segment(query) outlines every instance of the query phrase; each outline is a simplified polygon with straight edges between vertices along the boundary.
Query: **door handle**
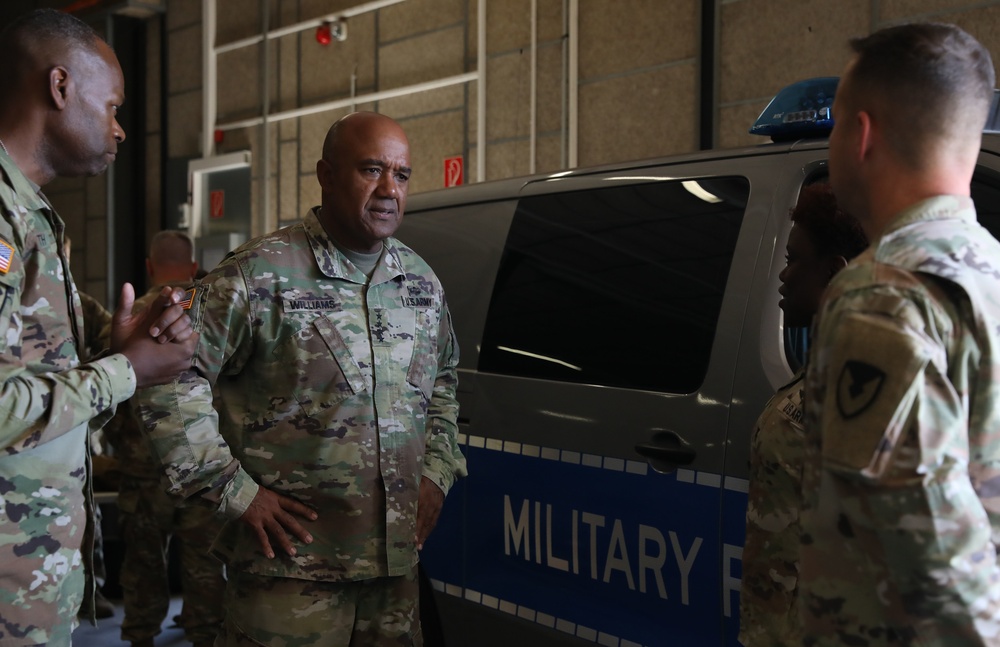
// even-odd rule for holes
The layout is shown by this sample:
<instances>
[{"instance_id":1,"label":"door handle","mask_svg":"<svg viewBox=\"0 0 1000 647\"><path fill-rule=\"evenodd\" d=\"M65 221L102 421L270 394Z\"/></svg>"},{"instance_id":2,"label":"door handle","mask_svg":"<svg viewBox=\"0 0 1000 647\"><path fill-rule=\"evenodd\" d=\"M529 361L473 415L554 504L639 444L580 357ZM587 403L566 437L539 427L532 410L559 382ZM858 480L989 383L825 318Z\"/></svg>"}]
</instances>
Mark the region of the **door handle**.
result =
<instances>
[{"instance_id":1,"label":"door handle","mask_svg":"<svg viewBox=\"0 0 1000 647\"><path fill-rule=\"evenodd\" d=\"M653 469L659 472L668 473L674 471L677 467L691 464L696 457L696 451L689 446L679 435L672 431L660 431L655 434L650 442L636 444L634 448L636 452L646 458Z\"/></svg>"}]
</instances>

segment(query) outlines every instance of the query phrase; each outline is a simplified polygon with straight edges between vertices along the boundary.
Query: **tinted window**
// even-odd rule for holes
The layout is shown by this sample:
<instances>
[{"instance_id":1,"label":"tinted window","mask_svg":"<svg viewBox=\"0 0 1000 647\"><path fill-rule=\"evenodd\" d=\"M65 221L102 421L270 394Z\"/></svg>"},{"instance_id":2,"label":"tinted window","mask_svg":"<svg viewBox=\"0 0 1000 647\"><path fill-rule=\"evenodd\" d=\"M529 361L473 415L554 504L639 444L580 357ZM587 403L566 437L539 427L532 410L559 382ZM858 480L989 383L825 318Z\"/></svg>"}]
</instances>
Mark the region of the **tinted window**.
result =
<instances>
[{"instance_id":1,"label":"tinted window","mask_svg":"<svg viewBox=\"0 0 1000 647\"><path fill-rule=\"evenodd\" d=\"M996 238L1000 239L1000 181L989 176L981 170L973 178L971 185L971 195L976 205L977 219ZM805 362L808 350L809 332L808 328L795 328L785 327L784 332L785 349L787 361L793 370L800 368Z\"/></svg>"},{"instance_id":2,"label":"tinted window","mask_svg":"<svg viewBox=\"0 0 1000 647\"><path fill-rule=\"evenodd\" d=\"M980 171L975 175L971 184L971 195L976 205L977 217L980 223L992 233L994 237L1000 239L1000 181Z\"/></svg>"},{"instance_id":3,"label":"tinted window","mask_svg":"<svg viewBox=\"0 0 1000 647\"><path fill-rule=\"evenodd\" d=\"M704 380L734 250L749 193L749 181L736 177L687 182L661 182L532 197L520 201L511 227L495 285L482 345L479 370L509 375L679 393L695 392ZM695 194L699 187L708 193Z\"/></svg>"}]
</instances>

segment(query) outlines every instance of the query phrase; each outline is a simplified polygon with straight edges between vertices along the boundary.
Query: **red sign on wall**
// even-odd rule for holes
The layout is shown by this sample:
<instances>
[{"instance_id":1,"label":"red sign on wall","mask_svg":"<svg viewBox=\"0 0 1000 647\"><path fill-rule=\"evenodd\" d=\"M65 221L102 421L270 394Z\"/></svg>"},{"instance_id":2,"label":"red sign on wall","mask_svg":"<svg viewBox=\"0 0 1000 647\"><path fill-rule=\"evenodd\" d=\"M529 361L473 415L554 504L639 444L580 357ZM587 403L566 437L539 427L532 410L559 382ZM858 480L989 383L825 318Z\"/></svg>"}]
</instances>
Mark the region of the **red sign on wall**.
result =
<instances>
[{"instance_id":1,"label":"red sign on wall","mask_svg":"<svg viewBox=\"0 0 1000 647\"><path fill-rule=\"evenodd\" d=\"M463 169L464 165L463 156L459 156L444 158L444 187L450 187L462 185L464 180Z\"/></svg>"},{"instance_id":2,"label":"red sign on wall","mask_svg":"<svg viewBox=\"0 0 1000 647\"><path fill-rule=\"evenodd\" d=\"M210 218L215 219L219 219L224 217L224 205L225 199L224 190L212 190L210 193Z\"/></svg>"}]
</instances>

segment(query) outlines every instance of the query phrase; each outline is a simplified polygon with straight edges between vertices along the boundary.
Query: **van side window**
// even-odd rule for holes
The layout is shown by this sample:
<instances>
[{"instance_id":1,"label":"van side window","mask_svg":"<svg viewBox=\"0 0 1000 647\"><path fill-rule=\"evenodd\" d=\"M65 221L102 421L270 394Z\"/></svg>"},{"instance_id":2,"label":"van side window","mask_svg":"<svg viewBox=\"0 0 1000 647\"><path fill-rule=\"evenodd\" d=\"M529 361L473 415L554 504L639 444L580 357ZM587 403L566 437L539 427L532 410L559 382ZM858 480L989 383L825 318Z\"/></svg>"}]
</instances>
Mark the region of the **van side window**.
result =
<instances>
[{"instance_id":1,"label":"van side window","mask_svg":"<svg viewBox=\"0 0 1000 647\"><path fill-rule=\"evenodd\" d=\"M971 196L975 202L978 222L989 231L995 238L1000 239L1000 178L994 176L980 167L974 176L971 185Z\"/></svg>"},{"instance_id":2,"label":"van side window","mask_svg":"<svg viewBox=\"0 0 1000 647\"><path fill-rule=\"evenodd\" d=\"M705 377L734 250L749 194L749 182L741 176L682 182L668 181L528 197L519 202L503 253L483 335L479 371L508 375L676 393L696 392Z\"/></svg>"}]
</instances>

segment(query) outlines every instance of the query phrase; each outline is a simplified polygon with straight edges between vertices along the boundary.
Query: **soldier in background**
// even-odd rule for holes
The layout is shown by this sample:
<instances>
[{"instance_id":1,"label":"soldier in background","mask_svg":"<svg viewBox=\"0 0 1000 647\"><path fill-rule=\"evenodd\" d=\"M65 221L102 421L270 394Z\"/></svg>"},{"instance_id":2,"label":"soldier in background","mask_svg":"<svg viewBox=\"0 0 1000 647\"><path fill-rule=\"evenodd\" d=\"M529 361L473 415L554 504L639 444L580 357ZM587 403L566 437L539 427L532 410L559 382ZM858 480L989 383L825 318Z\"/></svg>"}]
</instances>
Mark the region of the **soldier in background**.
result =
<instances>
[{"instance_id":1,"label":"soldier in background","mask_svg":"<svg viewBox=\"0 0 1000 647\"><path fill-rule=\"evenodd\" d=\"M229 521L216 544L228 564L227 613L219 645L422 645L418 613L417 552L434 526L449 487L466 469L457 442L457 346L441 283L423 259L393 237L404 212L410 168L408 142L401 126L386 116L356 112L336 122L329 130L317 168L323 206L311 209L299 223L246 243L223 260L200 284L190 313L201 338L193 368L174 385L141 393L143 419L175 493L209 499ZM218 405L213 407L212 386L218 390Z\"/></svg>"},{"instance_id":2,"label":"soldier in background","mask_svg":"<svg viewBox=\"0 0 1000 647\"><path fill-rule=\"evenodd\" d=\"M1000 644L1000 571L996 551L1000 522L1000 245L978 222L969 189L996 80L989 52L966 32L949 24L912 24L888 28L852 42L855 54L842 76L833 107L835 124L830 140L831 183L842 207L857 216L873 244L831 282L821 308L806 377L806 462L803 476L802 601L806 645L936 645L954 647Z\"/></svg>"},{"instance_id":3,"label":"soldier in background","mask_svg":"<svg viewBox=\"0 0 1000 647\"><path fill-rule=\"evenodd\" d=\"M224 617L222 607L225 584L223 563L210 554L211 545L221 526L210 507L195 504L185 505L167 494L160 481L160 463L153 456L130 400L104 430L119 462L121 477L118 499L120 525L125 543L125 551L121 571L124 608L121 637L135 647L151 647L169 610L168 548L172 538L180 544L180 565L183 607L179 622L184 629L186 638L197 647L211 647ZM182 231L166 230L157 233L152 239L146 265L150 287L147 293L135 301L134 310L138 311L154 300L165 286L183 288L190 287L197 269L190 237Z\"/></svg>"},{"instance_id":4,"label":"soldier in background","mask_svg":"<svg viewBox=\"0 0 1000 647\"><path fill-rule=\"evenodd\" d=\"M759 417L751 438L748 502L740 604L740 642L747 647L800 647L802 642L798 587L800 527L799 516L802 500L804 365L788 384L778 390ZM803 188L791 215L792 225L786 247L786 264L779 276L783 323L786 328L808 328L812 323L824 290L832 278L867 247L868 241L856 218L840 210L830 187L827 183L816 183Z\"/></svg>"},{"instance_id":5,"label":"soldier in background","mask_svg":"<svg viewBox=\"0 0 1000 647\"><path fill-rule=\"evenodd\" d=\"M125 135L115 116L125 97L122 70L111 48L86 23L56 10L36 10L20 17L0 31L0 209L0 409L0 506L0 643L7 646L69 643L81 604L94 590L85 586L85 562L92 560L92 546L83 544L86 526L93 523L88 438L136 388L169 381L189 363L196 338L174 292L165 292L142 317L132 317L133 288L125 283L113 321L109 355L81 365L82 319L76 288L61 248L66 227L40 189L56 178L101 174L112 161Z\"/></svg>"}]
</instances>

